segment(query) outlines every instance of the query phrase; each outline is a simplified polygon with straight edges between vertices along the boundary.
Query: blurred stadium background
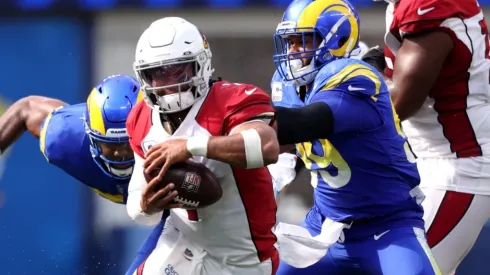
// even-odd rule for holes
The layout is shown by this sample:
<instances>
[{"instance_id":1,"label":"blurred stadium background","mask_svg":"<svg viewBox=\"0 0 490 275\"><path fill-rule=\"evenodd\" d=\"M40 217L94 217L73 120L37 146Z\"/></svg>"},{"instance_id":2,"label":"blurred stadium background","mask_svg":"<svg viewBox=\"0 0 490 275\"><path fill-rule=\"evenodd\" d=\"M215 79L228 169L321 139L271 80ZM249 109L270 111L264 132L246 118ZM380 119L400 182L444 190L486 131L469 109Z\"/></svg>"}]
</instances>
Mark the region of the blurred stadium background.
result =
<instances>
[{"instance_id":1,"label":"blurred stadium background","mask_svg":"<svg viewBox=\"0 0 490 275\"><path fill-rule=\"evenodd\" d=\"M215 75L233 81L254 83L268 90L270 78L273 72L272 56L273 48L272 35L284 9L291 0L1 0L0 5L0 51L2 55L0 63L0 110L22 97L34 94L56 97L72 104L83 101L93 85L108 75L123 73L133 75L132 66L135 45L142 31L155 19L166 16L181 16L198 25L208 38L214 54ZM112 204L96 196L88 189L46 162L39 150L37 140L25 134L0 160L0 274L22 275L56 274L123 274L150 229L136 226L128 217L124 206ZM308 174L302 171L279 206L279 218L284 221L299 223L312 201ZM370 0L351 0L360 12L362 23L361 39L370 45L383 44L384 26L384 3L374 3ZM490 251L490 226L484 231L475 247L460 268L458 274L489 274L485 262ZM490 7L490 0L479 2Z\"/></svg>"}]
</instances>

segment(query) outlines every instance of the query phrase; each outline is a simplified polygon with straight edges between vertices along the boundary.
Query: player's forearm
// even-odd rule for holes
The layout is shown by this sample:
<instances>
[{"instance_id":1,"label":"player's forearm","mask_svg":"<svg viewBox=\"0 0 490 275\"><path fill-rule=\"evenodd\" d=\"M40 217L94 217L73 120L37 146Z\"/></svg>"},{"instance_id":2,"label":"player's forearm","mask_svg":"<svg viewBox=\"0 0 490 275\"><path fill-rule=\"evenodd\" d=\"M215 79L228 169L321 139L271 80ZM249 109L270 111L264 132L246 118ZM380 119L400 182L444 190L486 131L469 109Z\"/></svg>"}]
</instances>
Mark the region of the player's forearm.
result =
<instances>
[{"instance_id":1,"label":"player's forearm","mask_svg":"<svg viewBox=\"0 0 490 275\"><path fill-rule=\"evenodd\" d=\"M405 36L400 48L397 52L396 59L394 65L392 78L394 85L393 103L396 111L401 121L409 118L417 113L423 105L434 85L439 77L440 72L444 65L447 57L451 52L454 46L453 38L448 33L440 31L426 32L414 35Z\"/></svg>"},{"instance_id":2,"label":"player's forearm","mask_svg":"<svg viewBox=\"0 0 490 275\"><path fill-rule=\"evenodd\" d=\"M27 98L23 98L10 106L0 117L0 151L3 152L23 134L27 129L26 125L26 121L25 110L28 110L29 106Z\"/></svg>"},{"instance_id":3,"label":"player's forearm","mask_svg":"<svg viewBox=\"0 0 490 275\"><path fill-rule=\"evenodd\" d=\"M0 118L0 150L3 152L23 134L27 129L34 137L39 138L41 124L51 111L60 106L66 105L65 103L59 100L40 96L29 96L19 100L10 106Z\"/></svg>"},{"instance_id":4,"label":"player's forearm","mask_svg":"<svg viewBox=\"0 0 490 275\"><path fill-rule=\"evenodd\" d=\"M235 133L228 136L210 137L207 144L207 153L205 157L227 163L233 166L243 168L254 168L263 167L276 162L279 154L279 146L276 138L276 134L274 130L268 126L252 129L248 129L244 131ZM259 139L253 137L246 142L244 137L254 135L254 129L258 135Z\"/></svg>"}]
</instances>

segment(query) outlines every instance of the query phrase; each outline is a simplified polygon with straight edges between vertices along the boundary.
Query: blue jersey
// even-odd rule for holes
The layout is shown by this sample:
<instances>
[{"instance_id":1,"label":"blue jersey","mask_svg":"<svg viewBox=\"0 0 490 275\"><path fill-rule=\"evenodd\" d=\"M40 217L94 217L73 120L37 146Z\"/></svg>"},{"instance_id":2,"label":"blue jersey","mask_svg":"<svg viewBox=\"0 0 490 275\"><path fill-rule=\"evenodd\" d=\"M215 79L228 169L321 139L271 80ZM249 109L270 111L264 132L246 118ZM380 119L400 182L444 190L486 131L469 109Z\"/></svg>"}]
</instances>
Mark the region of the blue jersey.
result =
<instances>
[{"instance_id":1,"label":"blue jersey","mask_svg":"<svg viewBox=\"0 0 490 275\"><path fill-rule=\"evenodd\" d=\"M97 193L103 197L117 203L125 203L127 198L127 191L129 180L120 180L109 177L98 167L91 155L89 147L90 142L85 130L85 126L83 118L86 108L86 103L61 107L50 113L41 126L40 143L40 148L48 162L60 168L64 171L84 184L90 187Z\"/></svg>"},{"instance_id":2,"label":"blue jersey","mask_svg":"<svg viewBox=\"0 0 490 275\"><path fill-rule=\"evenodd\" d=\"M394 110L387 87L379 74L374 68L359 60L351 59L342 59L332 62L321 69L316 78L311 90L307 95L305 103L326 102L331 108L334 120L334 132L330 138L297 144L298 154L311 172L315 206L323 216L336 221L347 222L373 218L391 216L395 213L413 218L420 224L423 212L418 200L418 186L420 179L412 152L401 129L400 122Z\"/></svg>"}]
</instances>

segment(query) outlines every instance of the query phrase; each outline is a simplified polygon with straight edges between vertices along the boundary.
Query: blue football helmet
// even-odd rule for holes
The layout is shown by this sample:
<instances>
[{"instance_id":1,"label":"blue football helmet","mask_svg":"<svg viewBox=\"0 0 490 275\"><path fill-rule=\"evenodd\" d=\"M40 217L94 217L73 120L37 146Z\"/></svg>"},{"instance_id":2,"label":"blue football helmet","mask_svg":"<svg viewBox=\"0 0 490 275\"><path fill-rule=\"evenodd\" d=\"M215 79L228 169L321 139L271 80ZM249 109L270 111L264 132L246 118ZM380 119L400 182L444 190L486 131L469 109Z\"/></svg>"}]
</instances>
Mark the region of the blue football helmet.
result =
<instances>
[{"instance_id":1,"label":"blue football helmet","mask_svg":"<svg viewBox=\"0 0 490 275\"><path fill-rule=\"evenodd\" d=\"M286 82L290 82L297 86L304 86L311 83L320 69L328 63L337 59L350 57L353 51L358 50L360 20L357 12L347 0L294 0L287 8L276 30L274 37L276 51L273 60L278 71Z\"/></svg>"},{"instance_id":2,"label":"blue football helmet","mask_svg":"<svg viewBox=\"0 0 490 275\"><path fill-rule=\"evenodd\" d=\"M134 160L134 156L129 144L129 138L126 127L126 121L131 110L143 97L139 83L132 77L125 75L114 75L102 80L91 92L87 100L87 106L86 113L84 117L85 123L85 129L90 141L90 150L95 163L109 176L123 180L130 178L133 170Z\"/></svg>"}]
</instances>

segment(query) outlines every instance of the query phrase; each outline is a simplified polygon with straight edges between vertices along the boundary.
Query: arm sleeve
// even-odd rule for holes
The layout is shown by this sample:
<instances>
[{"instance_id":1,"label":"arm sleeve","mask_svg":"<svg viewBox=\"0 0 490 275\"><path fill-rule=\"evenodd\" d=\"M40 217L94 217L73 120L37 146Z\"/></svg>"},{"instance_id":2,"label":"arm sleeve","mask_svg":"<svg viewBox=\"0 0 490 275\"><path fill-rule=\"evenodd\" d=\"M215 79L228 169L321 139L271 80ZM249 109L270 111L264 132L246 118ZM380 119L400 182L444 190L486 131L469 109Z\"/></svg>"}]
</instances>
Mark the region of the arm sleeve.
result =
<instances>
[{"instance_id":1,"label":"arm sleeve","mask_svg":"<svg viewBox=\"0 0 490 275\"><path fill-rule=\"evenodd\" d=\"M150 226L157 225L155 224L159 223L162 217L162 212L155 213L151 215L148 215L142 211L140 204L143 189L147 183L144 177L143 163L143 159L135 153L135 163L133 173L129 185L128 190L127 211L129 216L135 221L140 224Z\"/></svg>"},{"instance_id":2,"label":"arm sleeve","mask_svg":"<svg viewBox=\"0 0 490 275\"><path fill-rule=\"evenodd\" d=\"M300 108L290 108L276 107L278 135L279 144L282 145L292 144L310 141L316 139L321 139L328 138L332 135L346 132L355 131L359 132L377 127L383 124L382 119L373 104L368 101L372 98L363 95L355 96L340 90L332 89L327 91L322 91L316 94L311 104Z\"/></svg>"}]
</instances>

